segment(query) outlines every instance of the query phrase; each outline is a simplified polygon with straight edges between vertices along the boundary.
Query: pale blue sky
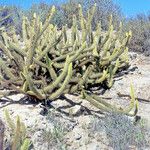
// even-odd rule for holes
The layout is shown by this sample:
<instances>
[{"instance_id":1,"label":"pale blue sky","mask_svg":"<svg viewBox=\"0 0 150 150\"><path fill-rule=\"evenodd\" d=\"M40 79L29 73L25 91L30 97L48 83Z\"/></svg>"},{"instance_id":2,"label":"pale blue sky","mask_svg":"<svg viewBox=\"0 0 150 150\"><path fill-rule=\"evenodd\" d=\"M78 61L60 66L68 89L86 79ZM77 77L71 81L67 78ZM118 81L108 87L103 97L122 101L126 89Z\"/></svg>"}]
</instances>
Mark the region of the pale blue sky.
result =
<instances>
[{"instance_id":1,"label":"pale blue sky","mask_svg":"<svg viewBox=\"0 0 150 150\"><path fill-rule=\"evenodd\" d=\"M115 2L121 6L122 10L125 15L125 16L129 17L134 16L139 13L145 13L145 14L149 12L150 12L150 0L114 0Z\"/></svg>"},{"instance_id":2,"label":"pale blue sky","mask_svg":"<svg viewBox=\"0 0 150 150\"><path fill-rule=\"evenodd\" d=\"M114 0L114 2L120 5L124 14L126 15L124 16L130 17L134 16L139 13L146 13L150 11L150 0ZM26 9L30 7L32 4L33 3L38 3L42 1L48 3L57 3L57 4L61 3L66 0L0 0L0 4L7 5L15 5L20 6Z\"/></svg>"}]
</instances>

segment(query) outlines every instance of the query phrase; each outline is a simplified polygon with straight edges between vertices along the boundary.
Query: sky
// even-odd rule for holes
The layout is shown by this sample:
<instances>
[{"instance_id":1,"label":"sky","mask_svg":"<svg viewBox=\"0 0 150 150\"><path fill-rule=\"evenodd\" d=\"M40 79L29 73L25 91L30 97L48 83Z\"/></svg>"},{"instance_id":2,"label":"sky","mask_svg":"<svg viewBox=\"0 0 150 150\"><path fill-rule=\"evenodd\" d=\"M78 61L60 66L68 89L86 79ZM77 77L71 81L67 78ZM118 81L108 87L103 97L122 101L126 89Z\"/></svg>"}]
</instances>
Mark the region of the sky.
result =
<instances>
[{"instance_id":1,"label":"sky","mask_svg":"<svg viewBox=\"0 0 150 150\"><path fill-rule=\"evenodd\" d=\"M133 17L137 15L139 13L143 13L148 14L146 13L150 12L150 0L114 0L115 2L115 3L119 4L123 12L126 17Z\"/></svg>"},{"instance_id":2,"label":"sky","mask_svg":"<svg viewBox=\"0 0 150 150\"><path fill-rule=\"evenodd\" d=\"M115 3L119 4L123 12L126 17L133 17L137 15L135 14L141 13L145 13L150 12L150 0L114 0ZM33 3L38 3L42 1L48 3L54 3L54 2L58 4L66 0L0 0L0 4L5 5L15 5L20 6L26 9L30 7L32 4Z\"/></svg>"},{"instance_id":3,"label":"sky","mask_svg":"<svg viewBox=\"0 0 150 150\"><path fill-rule=\"evenodd\" d=\"M49 4L49 3L53 4L54 2L57 3L61 3L66 0L0 0L0 4L5 5L14 5L19 6L25 9L29 8L29 6L30 8L32 4L35 3L45 2Z\"/></svg>"}]
</instances>

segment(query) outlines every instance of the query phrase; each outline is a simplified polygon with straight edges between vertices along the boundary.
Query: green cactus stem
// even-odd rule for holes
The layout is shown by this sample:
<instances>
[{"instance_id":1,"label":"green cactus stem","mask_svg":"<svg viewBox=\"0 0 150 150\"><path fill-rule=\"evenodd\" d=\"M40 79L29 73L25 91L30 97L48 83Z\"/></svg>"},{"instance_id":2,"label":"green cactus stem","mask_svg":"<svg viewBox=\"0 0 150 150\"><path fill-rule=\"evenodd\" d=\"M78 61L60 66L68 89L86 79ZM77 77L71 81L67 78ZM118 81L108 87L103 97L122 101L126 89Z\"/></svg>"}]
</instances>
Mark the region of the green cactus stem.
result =
<instances>
[{"instance_id":1,"label":"green cactus stem","mask_svg":"<svg viewBox=\"0 0 150 150\"><path fill-rule=\"evenodd\" d=\"M5 61L2 60L4 59L0 58L0 66L1 68L5 73L11 80L16 80L16 78L14 74L12 73L10 68L6 65Z\"/></svg>"},{"instance_id":2,"label":"green cactus stem","mask_svg":"<svg viewBox=\"0 0 150 150\"><path fill-rule=\"evenodd\" d=\"M69 64L68 71L67 75L63 83L59 89L53 93L48 97L50 100L53 100L60 96L66 88L66 87L68 84L72 76L72 64Z\"/></svg>"},{"instance_id":3,"label":"green cactus stem","mask_svg":"<svg viewBox=\"0 0 150 150\"><path fill-rule=\"evenodd\" d=\"M95 95L94 96L90 96L84 91L82 91L82 97L87 100L96 107L100 109L101 110L105 111L106 112L116 112L122 114L124 114L130 116L135 116L137 112L138 108L138 101L134 99L134 103L132 99L131 102L128 108L124 109L115 107L115 106L108 104L110 103L105 102L99 97ZM134 112L131 112L132 109L135 109Z\"/></svg>"},{"instance_id":4,"label":"green cactus stem","mask_svg":"<svg viewBox=\"0 0 150 150\"><path fill-rule=\"evenodd\" d=\"M61 80L62 82L65 77L67 73L68 69L68 67L70 63L69 58L70 60L69 55L66 59L65 65L63 70L61 74L59 75L55 81L54 81L49 85L42 90L46 93L49 92L50 94L52 90L57 87L60 82L61 84Z\"/></svg>"}]
</instances>

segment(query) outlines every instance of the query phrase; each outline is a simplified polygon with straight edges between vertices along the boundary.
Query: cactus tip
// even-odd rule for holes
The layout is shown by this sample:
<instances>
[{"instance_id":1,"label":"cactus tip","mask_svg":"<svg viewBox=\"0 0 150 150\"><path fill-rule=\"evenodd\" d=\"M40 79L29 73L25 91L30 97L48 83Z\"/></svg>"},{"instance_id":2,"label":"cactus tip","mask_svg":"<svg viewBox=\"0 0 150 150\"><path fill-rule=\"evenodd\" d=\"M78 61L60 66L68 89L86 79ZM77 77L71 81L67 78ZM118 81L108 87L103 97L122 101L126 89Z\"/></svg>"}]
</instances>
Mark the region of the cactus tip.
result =
<instances>
[{"instance_id":1,"label":"cactus tip","mask_svg":"<svg viewBox=\"0 0 150 150\"><path fill-rule=\"evenodd\" d=\"M54 5L52 7L52 12L55 12L56 9Z\"/></svg>"},{"instance_id":2,"label":"cactus tip","mask_svg":"<svg viewBox=\"0 0 150 150\"><path fill-rule=\"evenodd\" d=\"M132 31L130 30L128 34L130 36L132 36Z\"/></svg>"}]
</instances>

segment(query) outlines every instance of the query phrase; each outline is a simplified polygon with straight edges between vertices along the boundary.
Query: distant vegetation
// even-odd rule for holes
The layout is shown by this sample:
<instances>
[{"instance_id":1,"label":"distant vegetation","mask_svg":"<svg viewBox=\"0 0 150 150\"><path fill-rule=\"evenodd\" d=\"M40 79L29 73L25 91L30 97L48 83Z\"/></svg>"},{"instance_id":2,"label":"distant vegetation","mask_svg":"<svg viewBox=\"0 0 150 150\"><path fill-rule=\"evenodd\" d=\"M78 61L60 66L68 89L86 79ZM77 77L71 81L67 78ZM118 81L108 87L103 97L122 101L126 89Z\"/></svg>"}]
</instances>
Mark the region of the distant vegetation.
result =
<instances>
[{"instance_id":1,"label":"distant vegetation","mask_svg":"<svg viewBox=\"0 0 150 150\"><path fill-rule=\"evenodd\" d=\"M137 52L143 53L148 56L150 56L150 14L146 16L147 15L141 14L138 15L134 18L133 18L126 20L125 27L125 29L130 30L128 29L132 30L133 36L130 43L129 48L130 46L130 50Z\"/></svg>"}]
</instances>

